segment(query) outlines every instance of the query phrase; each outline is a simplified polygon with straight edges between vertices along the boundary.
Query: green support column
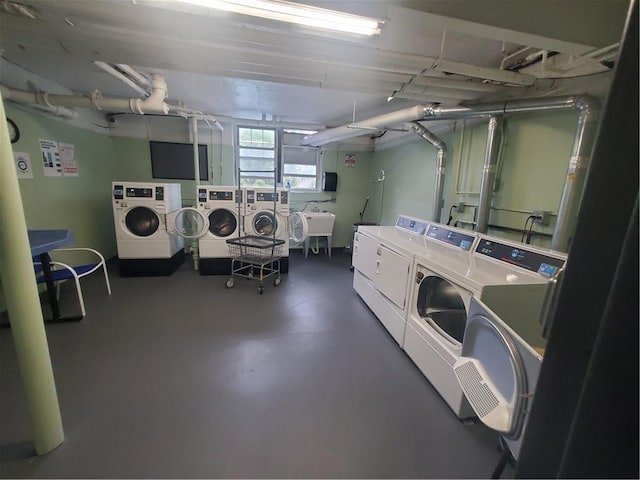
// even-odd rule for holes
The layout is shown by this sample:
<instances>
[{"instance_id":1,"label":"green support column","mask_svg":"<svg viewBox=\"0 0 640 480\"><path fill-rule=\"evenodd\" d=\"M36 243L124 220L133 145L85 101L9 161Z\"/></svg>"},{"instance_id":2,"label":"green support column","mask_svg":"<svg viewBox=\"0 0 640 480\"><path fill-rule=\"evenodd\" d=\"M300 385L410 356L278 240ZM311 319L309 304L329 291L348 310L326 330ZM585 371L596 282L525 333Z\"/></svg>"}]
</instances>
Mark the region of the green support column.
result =
<instances>
[{"instance_id":1,"label":"green support column","mask_svg":"<svg viewBox=\"0 0 640 480\"><path fill-rule=\"evenodd\" d=\"M36 452L40 455L47 453L59 446L64 441L64 433L46 335L30 251L27 228L7 126L4 106L0 95L0 278L9 314L18 363L28 404Z\"/></svg>"}]
</instances>

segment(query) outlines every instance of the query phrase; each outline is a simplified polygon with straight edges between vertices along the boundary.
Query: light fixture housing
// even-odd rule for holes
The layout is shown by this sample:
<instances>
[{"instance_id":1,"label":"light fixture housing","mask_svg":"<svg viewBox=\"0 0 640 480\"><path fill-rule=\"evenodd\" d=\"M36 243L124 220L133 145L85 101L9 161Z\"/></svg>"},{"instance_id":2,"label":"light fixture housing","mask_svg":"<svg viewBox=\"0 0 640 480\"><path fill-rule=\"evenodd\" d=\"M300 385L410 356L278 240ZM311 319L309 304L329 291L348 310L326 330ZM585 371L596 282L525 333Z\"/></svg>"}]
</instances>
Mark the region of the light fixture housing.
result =
<instances>
[{"instance_id":1,"label":"light fixture housing","mask_svg":"<svg viewBox=\"0 0 640 480\"><path fill-rule=\"evenodd\" d=\"M273 20L286 22L316 28L347 33L370 36L380 34L380 27L384 22L380 20L367 17L280 0L173 0L179 3L194 5Z\"/></svg>"}]
</instances>

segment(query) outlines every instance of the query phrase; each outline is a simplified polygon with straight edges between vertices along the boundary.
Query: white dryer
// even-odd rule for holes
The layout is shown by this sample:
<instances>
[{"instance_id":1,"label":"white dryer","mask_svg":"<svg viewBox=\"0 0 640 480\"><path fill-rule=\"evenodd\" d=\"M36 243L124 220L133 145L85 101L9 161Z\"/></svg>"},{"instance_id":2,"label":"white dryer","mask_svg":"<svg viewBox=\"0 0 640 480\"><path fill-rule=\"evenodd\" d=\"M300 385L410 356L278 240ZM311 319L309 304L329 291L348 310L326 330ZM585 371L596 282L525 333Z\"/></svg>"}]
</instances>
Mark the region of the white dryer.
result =
<instances>
[{"instance_id":1,"label":"white dryer","mask_svg":"<svg viewBox=\"0 0 640 480\"><path fill-rule=\"evenodd\" d=\"M425 239L423 235L428 226L428 222L400 215L395 226L360 226L354 236L354 243L352 261L354 272L353 286L358 294L374 313L398 344L402 346L404 342L405 326L410 300L410 289L415 255L421 253L425 247Z\"/></svg>"},{"instance_id":2,"label":"white dryer","mask_svg":"<svg viewBox=\"0 0 640 480\"><path fill-rule=\"evenodd\" d=\"M496 314L483 303L473 299L470 308L467 329L461 355L454 366L454 370L461 387L479 419L488 426L500 433L509 452L517 460L531 409L543 358L539 352L531 346Z\"/></svg>"},{"instance_id":3,"label":"white dryer","mask_svg":"<svg viewBox=\"0 0 640 480\"><path fill-rule=\"evenodd\" d=\"M275 240L284 240L283 253L280 263L280 271L284 273L288 272L289 264L289 243L288 218L290 213L289 202L289 191L283 187L275 189L267 187L262 188L254 187L247 187L244 191L245 208L244 229L244 234L267 238L274 238L275 233Z\"/></svg>"},{"instance_id":4,"label":"white dryer","mask_svg":"<svg viewBox=\"0 0 640 480\"><path fill-rule=\"evenodd\" d=\"M206 218L193 208L181 208L181 184L117 181L112 183L112 197L115 229L118 253L120 274L124 276L137 276L170 275L182 264L184 257L184 238L196 238L208 228Z\"/></svg>"},{"instance_id":5,"label":"white dryer","mask_svg":"<svg viewBox=\"0 0 640 480\"><path fill-rule=\"evenodd\" d=\"M562 254L459 230L439 225L432 225L427 234L427 246L424 257L416 256L411 308L407 321L404 349L460 419L473 416L474 412L466 399L454 374L453 367L460 356L472 297L484 302L515 330L534 346L542 346L544 342L538 322L543 301L550 279L564 263L567 257Z\"/></svg>"},{"instance_id":6,"label":"white dryer","mask_svg":"<svg viewBox=\"0 0 640 480\"><path fill-rule=\"evenodd\" d=\"M197 207L208 219L209 227L207 231L199 240L199 271L201 275L231 275L231 262L227 240L239 236L244 213L243 190L233 186L199 185L197 189L198 193L198 202Z\"/></svg>"}]
</instances>

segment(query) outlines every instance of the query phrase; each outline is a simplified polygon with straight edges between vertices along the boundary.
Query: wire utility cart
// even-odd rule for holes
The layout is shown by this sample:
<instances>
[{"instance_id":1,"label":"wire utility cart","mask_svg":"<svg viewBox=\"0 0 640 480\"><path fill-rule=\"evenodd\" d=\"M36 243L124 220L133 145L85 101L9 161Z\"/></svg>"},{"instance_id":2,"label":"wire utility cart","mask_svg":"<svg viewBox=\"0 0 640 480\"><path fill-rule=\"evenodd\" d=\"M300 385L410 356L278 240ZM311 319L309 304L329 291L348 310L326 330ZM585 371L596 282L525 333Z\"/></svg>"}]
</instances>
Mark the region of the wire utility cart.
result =
<instances>
[{"instance_id":1,"label":"wire utility cart","mask_svg":"<svg viewBox=\"0 0 640 480\"><path fill-rule=\"evenodd\" d=\"M255 279L259 281L258 292L263 295L264 287L264 279L274 277L273 283L276 287L280 285L280 260L282 256L285 240L276 238L277 225L274 224L269 234L261 235L261 231L256 231L257 235L247 234L246 228L239 229L237 238L227 240L230 256L232 260L231 269L231 276L226 283L226 288L233 288L235 283L234 278L239 277L250 279ZM276 185L276 171L252 171L237 169L238 191L242 191L241 183L242 173L256 174L263 178L265 173L273 174L273 211L275 216L278 195ZM253 187L246 187L243 194L245 209L244 215L248 217L259 195ZM239 214L242 212L239 204Z\"/></svg>"},{"instance_id":2,"label":"wire utility cart","mask_svg":"<svg viewBox=\"0 0 640 480\"><path fill-rule=\"evenodd\" d=\"M271 277L275 277L272 283L276 286L281 284L280 271L280 259L282 255L282 247L286 241L269 238L265 238L254 236L244 236L236 239L227 240L232 261L232 269L231 276L226 283L226 288L232 288L234 285L234 277L241 277L251 279L255 279L259 281L258 290L261 295L264 290L264 279Z\"/></svg>"}]
</instances>

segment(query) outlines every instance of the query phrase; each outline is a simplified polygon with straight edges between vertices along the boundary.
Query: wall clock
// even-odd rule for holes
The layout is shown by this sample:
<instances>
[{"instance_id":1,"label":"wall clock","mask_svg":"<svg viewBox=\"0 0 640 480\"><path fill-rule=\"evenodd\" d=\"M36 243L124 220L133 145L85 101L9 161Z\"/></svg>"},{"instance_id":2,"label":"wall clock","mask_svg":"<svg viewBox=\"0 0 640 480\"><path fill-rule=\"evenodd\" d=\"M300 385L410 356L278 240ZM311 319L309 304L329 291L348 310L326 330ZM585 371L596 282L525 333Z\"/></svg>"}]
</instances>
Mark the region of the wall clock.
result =
<instances>
[{"instance_id":1,"label":"wall clock","mask_svg":"<svg viewBox=\"0 0 640 480\"><path fill-rule=\"evenodd\" d=\"M20 136L20 132L15 122L14 121L7 117L7 125L9 133L11 143L13 144L17 142L19 140Z\"/></svg>"}]
</instances>

